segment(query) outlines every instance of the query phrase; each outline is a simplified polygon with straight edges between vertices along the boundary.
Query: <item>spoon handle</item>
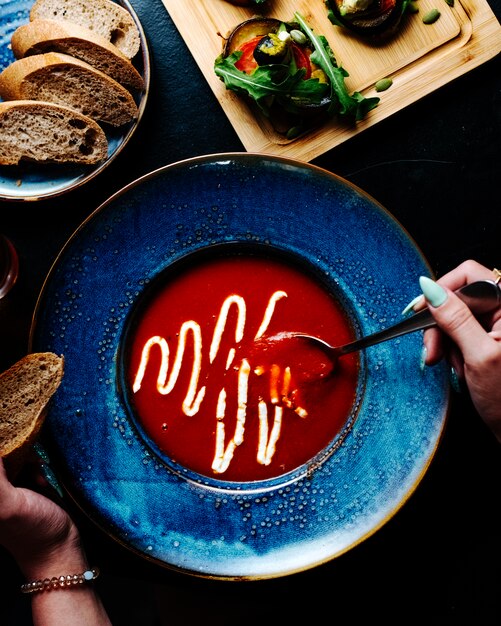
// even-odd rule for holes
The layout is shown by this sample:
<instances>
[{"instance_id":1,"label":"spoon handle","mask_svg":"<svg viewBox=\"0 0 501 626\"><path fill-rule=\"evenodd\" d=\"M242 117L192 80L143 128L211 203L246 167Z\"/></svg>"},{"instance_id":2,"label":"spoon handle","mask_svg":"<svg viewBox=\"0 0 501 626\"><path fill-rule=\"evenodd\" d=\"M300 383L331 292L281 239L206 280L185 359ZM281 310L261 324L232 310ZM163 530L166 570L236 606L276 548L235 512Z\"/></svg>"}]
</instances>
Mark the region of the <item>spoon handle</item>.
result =
<instances>
[{"instance_id":1,"label":"spoon handle","mask_svg":"<svg viewBox=\"0 0 501 626\"><path fill-rule=\"evenodd\" d=\"M335 349L337 355L346 354L415 331L425 329L435 325L435 321L428 308L426 308L388 328L367 336ZM461 300L463 300L474 314L478 315L495 310L501 303L501 290L494 281L485 280L471 283L461 288L455 292Z\"/></svg>"}]
</instances>

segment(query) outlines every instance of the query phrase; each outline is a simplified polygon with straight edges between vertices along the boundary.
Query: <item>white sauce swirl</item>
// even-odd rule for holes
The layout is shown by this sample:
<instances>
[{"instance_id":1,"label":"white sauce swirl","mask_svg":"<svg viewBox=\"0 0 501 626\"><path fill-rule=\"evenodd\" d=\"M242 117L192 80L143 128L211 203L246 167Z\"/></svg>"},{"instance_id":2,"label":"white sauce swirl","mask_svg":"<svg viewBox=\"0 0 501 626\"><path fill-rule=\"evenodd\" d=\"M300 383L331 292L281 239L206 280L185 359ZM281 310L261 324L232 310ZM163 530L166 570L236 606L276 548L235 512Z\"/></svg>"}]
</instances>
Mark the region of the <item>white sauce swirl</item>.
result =
<instances>
[{"instance_id":1,"label":"white sauce swirl","mask_svg":"<svg viewBox=\"0 0 501 626\"><path fill-rule=\"evenodd\" d=\"M175 388L186 351L186 340L188 333L192 334L193 342L192 367L187 392L182 405L182 410L185 415L192 416L198 413L206 392L206 386L198 388L202 362L202 335L200 325L192 319L183 323L179 333L177 349L171 371L169 375L169 359L170 353L167 341L158 335L148 339L143 347L139 364L133 383L133 393L140 391L153 347L158 346L161 352L161 360L155 388L162 395L167 395ZM305 409L293 405L289 398L291 375L289 366L283 369L274 363L270 369L269 397L268 402L261 398L258 403L259 437L256 461L263 465L269 465L272 461L281 432L284 407L292 410L302 417L307 415ZM250 363L244 358L239 365L237 381L237 409L234 433L228 443L225 425L227 392L224 387L219 391L216 413L215 452L211 468L215 473L222 474L227 470L234 456L236 448L243 443L247 413L249 377L251 373ZM235 332L235 344L240 343L244 336L246 317L246 303L242 297L234 294L226 298L221 308L214 330L209 352L210 363L214 362L220 348L223 335L226 330L230 308L235 305L238 310ZM272 319L277 303L288 294L283 291L275 291L270 298L261 323L254 339L260 339L266 332ZM231 347L226 360L226 369L229 369L235 358L235 348ZM267 373L263 367L257 367L253 373L259 376ZM270 430L268 422L268 405L273 415L273 422Z\"/></svg>"}]
</instances>

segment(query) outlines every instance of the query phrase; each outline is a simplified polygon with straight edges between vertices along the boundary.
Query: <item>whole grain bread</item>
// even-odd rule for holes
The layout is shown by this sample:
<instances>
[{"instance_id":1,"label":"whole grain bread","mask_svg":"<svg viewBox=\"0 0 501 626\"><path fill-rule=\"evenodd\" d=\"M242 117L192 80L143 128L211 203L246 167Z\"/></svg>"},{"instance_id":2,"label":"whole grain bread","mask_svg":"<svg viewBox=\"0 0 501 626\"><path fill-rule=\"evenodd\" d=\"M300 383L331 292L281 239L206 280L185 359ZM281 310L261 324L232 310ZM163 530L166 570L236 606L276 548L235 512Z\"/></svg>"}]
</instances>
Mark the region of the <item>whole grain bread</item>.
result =
<instances>
[{"instance_id":1,"label":"whole grain bread","mask_svg":"<svg viewBox=\"0 0 501 626\"><path fill-rule=\"evenodd\" d=\"M114 126L121 126L137 118L138 108L130 92L110 77L86 63L69 55L50 52L19 59L12 63L0 73L0 97L6 100L40 100L70 107L99 122L105 122Z\"/></svg>"},{"instance_id":2,"label":"whole grain bread","mask_svg":"<svg viewBox=\"0 0 501 626\"><path fill-rule=\"evenodd\" d=\"M7 370L0 374L0 454L11 473L16 473L24 461L32 444L36 441L46 416L48 404L60 385L64 372L64 358L51 352L41 352L28 354L15 363Z\"/></svg>"},{"instance_id":3,"label":"whole grain bread","mask_svg":"<svg viewBox=\"0 0 501 626\"><path fill-rule=\"evenodd\" d=\"M23 160L52 163L69 162L83 164L95 164L105 160L108 152L108 144L105 133L95 121L68 107L45 102L28 100L0 101L0 165L14 165Z\"/></svg>"},{"instance_id":4,"label":"whole grain bread","mask_svg":"<svg viewBox=\"0 0 501 626\"><path fill-rule=\"evenodd\" d=\"M140 48L140 37L138 28L132 16L125 8L110 0L36 0L30 12L30 20L43 19L62 21L69 21L85 27L104 37L118 48L126 56L130 59L136 55Z\"/></svg>"},{"instance_id":5,"label":"whole grain bread","mask_svg":"<svg viewBox=\"0 0 501 626\"><path fill-rule=\"evenodd\" d=\"M114 45L102 36L87 28L71 22L67 22L43 19L37 19L18 27L14 32L11 39L11 45L14 56L18 59L37 54L49 52L58 52L70 55L83 61L110 76L119 83L129 88L140 90L144 90L144 81L141 75L127 57Z\"/></svg>"}]
</instances>

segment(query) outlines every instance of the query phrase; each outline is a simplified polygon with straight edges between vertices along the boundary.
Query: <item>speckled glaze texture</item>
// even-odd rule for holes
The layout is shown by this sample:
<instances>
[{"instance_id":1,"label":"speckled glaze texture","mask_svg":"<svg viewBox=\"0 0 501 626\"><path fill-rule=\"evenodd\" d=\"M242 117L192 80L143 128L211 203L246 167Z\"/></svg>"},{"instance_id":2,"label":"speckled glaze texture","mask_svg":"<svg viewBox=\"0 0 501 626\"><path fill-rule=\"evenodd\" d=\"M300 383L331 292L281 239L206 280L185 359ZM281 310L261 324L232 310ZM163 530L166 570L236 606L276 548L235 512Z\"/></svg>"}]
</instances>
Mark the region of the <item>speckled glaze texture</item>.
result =
<instances>
[{"instance_id":1,"label":"speckled glaze texture","mask_svg":"<svg viewBox=\"0 0 501 626\"><path fill-rule=\"evenodd\" d=\"M328 277L348 302L357 328L366 335L400 320L402 308L417 294L419 275L431 275L427 263L411 238L384 208L356 187L319 168L290 160L250 154L228 154L196 158L162 168L126 187L97 209L68 242L50 272L37 305L31 337L32 350L51 350L66 357L65 375L45 425L55 471L69 494L99 526L128 548L160 564L198 576L232 579L272 578L311 568L354 547L390 519L419 484L436 450L446 418L449 399L447 372L442 366L420 370L422 333L414 333L366 350L361 373L359 404L350 433L310 475L300 471L278 480L242 484L213 481L174 470L166 460L156 455L137 433L120 391L119 358L127 321L139 296L165 267L189 253L226 242L257 243L299 255Z\"/></svg>"},{"instance_id":2,"label":"speckled glaze texture","mask_svg":"<svg viewBox=\"0 0 501 626\"><path fill-rule=\"evenodd\" d=\"M105 129L108 145L108 158L102 163L92 166L83 166L72 164L40 164L23 162L15 166L0 166L0 200L21 201L35 201L57 196L77 188L91 180L109 165L127 144L140 122L146 106L150 80L150 62L148 45L143 29L136 14L127 0L117 2L131 13L139 30L141 41L141 51L133 61L136 67L143 77L145 84L144 92L134 95L138 110L138 118L132 122L119 128L114 128L108 125ZM15 60L10 44L11 38L16 28L29 22L29 12L35 0L0 0L0 72Z\"/></svg>"}]
</instances>

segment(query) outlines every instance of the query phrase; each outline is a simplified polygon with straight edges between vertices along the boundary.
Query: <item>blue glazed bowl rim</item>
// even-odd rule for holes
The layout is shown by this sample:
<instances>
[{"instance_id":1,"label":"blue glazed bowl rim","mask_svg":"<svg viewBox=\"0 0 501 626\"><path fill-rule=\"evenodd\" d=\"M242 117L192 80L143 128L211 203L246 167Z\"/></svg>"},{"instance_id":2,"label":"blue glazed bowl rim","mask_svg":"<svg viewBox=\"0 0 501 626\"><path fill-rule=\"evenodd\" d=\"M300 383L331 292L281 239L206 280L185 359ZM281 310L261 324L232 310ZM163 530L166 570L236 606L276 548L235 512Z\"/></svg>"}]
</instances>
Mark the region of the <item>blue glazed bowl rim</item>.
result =
<instances>
[{"instance_id":1,"label":"blue glazed bowl rim","mask_svg":"<svg viewBox=\"0 0 501 626\"><path fill-rule=\"evenodd\" d=\"M117 353L127 316L142 291L167 265L209 244L235 242L277 246L301 255L329 274L356 310L364 334L391 322L415 295L418 275L431 274L430 267L410 235L384 207L355 185L316 166L281 157L248 153L230 153L196 157L162 167L140 178L114 194L84 221L65 245L47 276L36 306L30 340L31 350L51 350L66 355L66 373L47 419L48 442L58 474L69 495L110 537L154 563L197 576L234 580L271 578L305 570L337 557L373 534L401 508L423 478L439 443L448 411L449 393L445 369L440 366L422 371L418 364L422 338L417 334L376 347L365 355L367 377L355 424L337 450L309 476L299 475L267 485L215 485L184 479L154 456L134 430L116 384ZM270 219L268 203L274 206L274 219Z\"/></svg>"}]
</instances>

